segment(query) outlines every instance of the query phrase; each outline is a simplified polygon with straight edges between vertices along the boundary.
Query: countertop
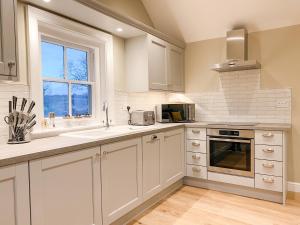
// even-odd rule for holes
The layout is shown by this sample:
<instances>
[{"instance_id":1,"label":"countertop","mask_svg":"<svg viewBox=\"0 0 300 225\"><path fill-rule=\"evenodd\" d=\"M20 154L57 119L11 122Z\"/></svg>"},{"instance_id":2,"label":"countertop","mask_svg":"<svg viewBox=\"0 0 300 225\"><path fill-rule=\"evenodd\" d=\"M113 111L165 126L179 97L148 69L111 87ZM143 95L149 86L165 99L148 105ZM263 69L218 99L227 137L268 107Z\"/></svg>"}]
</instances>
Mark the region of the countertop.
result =
<instances>
[{"instance_id":1,"label":"countertop","mask_svg":"<svg viewBox=\"0 0 300 225\"><path fill-rule=\"evenodd\" d=\"M94 147L131 138L136 138L153 133L166 131L171 129L188 127L211 128L240 129L274 130L279 130L286 131L291 128L291 124L265 124L261 123L250 126L239 125L231 126L222 123L196 122L197 123L173 124L156 124L151 126L128 128L130 126L116 126L110 129L118 130L120 127L120 132L114 132L103 137L89 137L82 135L76 135L77 132L62 134L54 137L42 138L33 140L29 143L16 145L10 145L8 144L0 145L0 166L6 166L12 164L33 160L58 154L60 154L87 148ZM67 134L75 134L73 136Z\"/></svg>"}]
</instances>

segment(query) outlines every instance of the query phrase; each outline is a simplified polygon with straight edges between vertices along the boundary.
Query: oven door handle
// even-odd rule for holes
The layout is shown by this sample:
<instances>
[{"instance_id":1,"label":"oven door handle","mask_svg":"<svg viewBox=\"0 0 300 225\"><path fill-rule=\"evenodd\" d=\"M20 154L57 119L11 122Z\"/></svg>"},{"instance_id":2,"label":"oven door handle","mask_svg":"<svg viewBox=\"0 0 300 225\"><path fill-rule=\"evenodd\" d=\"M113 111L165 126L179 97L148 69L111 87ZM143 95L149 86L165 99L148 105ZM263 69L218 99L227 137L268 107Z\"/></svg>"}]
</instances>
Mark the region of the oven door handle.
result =
<instances>
[{"instance_id":1,"label":"oven door handle","mask_svg":"<svg viewBox=\"0 0 300 225\"><path fill-rule=\"evenodd\" d=\"M228 142L243 143L251 143L251 140L247 140L235 139L230 139L216 138L210 138L207 140L211 141L209 140L218 141Z\"/></svg>"}]
</instances>

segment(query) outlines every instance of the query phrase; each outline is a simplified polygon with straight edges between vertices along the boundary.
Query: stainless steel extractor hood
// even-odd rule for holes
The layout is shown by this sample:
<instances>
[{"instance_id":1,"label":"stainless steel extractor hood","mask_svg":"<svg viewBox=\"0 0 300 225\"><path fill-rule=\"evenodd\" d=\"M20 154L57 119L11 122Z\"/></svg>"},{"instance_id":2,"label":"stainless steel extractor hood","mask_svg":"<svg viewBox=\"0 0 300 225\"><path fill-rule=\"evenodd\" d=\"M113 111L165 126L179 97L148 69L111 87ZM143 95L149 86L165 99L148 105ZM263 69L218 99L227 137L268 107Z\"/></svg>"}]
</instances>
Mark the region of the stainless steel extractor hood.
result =
<instances>
[{"instance_id":1,"label":"stainless steel extractor hood","mask_svg":"<svg viewBox=\"0 0 300 225\"><path fill-rule=\"evenodd\" d=\"M227 51L227 61L223 63L215 64L213 65L212 70L214 70L220 72L237 71L244 70L257 69L261 68L261 64L256 60L247 60L248 52L247 53L248 48L247 44L247 33L246 29L238 29L236 30L228 31L227 34L226 42L227 46L226 53Z\"/></svg>"}]
</instances>

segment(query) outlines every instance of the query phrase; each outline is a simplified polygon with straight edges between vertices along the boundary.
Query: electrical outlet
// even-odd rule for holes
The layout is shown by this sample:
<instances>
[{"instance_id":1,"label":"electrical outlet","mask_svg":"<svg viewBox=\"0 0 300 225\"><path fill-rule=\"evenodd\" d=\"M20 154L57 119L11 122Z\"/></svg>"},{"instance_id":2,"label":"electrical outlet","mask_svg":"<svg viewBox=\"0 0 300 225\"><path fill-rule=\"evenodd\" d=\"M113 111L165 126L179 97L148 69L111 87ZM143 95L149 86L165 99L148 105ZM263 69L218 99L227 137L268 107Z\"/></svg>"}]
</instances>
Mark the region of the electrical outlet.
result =
<instances>
[{"instance_id":1,"label":"electrical outlet","mask_svg":"<svg viewBox=\"0 0 300 225\"><path fill-rule=\"evenodd\" d=\"M277 102L276 107L279 108L288 108L289 106L289 102L286 100L279 100L281 99L277 100Z\"/></svg>"}]
</instances>

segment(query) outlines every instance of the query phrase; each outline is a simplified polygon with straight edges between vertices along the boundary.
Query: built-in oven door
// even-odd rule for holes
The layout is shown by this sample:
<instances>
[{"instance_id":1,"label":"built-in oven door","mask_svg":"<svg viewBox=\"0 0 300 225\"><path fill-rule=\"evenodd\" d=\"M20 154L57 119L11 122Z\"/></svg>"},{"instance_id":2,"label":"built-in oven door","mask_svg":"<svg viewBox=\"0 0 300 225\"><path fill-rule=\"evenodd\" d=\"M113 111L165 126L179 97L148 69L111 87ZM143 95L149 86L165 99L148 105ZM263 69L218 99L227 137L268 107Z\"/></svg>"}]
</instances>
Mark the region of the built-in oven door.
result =
<instances>
[{"instance_id":1,"label":"built-in oven door","mask_svg":"<svg viewBox=\"0 0 300 225\"><path fill-rule=\"evenodd\" d=\"M254 177L254 139L244 139L232 138L220 137L222 138L216 137L208 137L207 141L208 149L208 170L212 172L217 172L229 174L233 175L237 175L249 177Z\"/></svg>"}]
</instances>

